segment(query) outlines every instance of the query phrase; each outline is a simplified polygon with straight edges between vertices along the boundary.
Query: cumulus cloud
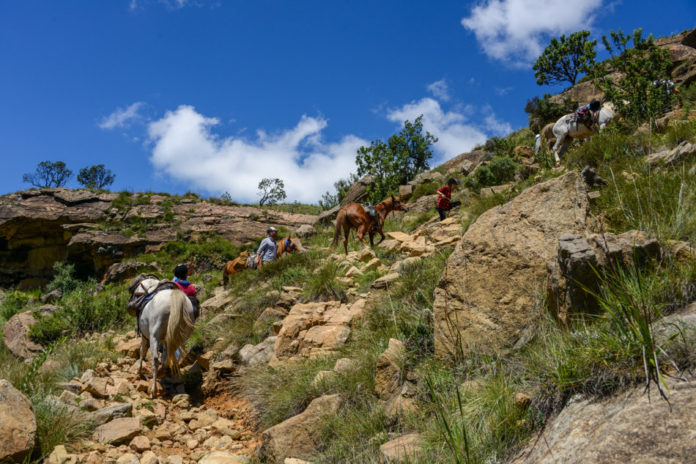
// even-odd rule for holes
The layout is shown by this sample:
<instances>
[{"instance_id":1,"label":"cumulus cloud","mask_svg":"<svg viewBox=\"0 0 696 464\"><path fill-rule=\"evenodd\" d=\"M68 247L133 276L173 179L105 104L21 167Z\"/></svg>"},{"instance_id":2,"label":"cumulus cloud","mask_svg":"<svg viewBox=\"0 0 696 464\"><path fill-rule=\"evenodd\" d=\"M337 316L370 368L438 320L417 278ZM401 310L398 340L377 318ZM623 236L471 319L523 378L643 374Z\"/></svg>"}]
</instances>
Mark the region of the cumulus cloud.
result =
<instances>
[{"instance_id":1,"label":"cumulus cloud","mask_svg":"<svg viewBox=\"0 0 696 464\"><path fill-rule=\"evenodd\" d=\"M327 121L319 117L302 116L295 127L272 134L259 130L252 139L237 136L219 137L212 130L219 123L218 119L205 116L199 113L191 106L182 105L148 125L149 138L153 146L151 160L155 167L174 178L213 194L229 192L236 201L256 202L257 185L262 178L283 178L289 200L311 203L316 202L324 191L332 190L335 181L355 171L355 154L358 148L369 143L358 137L349 135L336 142L328 143L323 140L322 131L327 127Z\"/></svg>"},{"instance_id":2,"label":"cumulus cloud","mask_svg":"<svg viewBox=\"0 0 696 464\"><path fill-rule=\"evenodd\" d=\"M430 84L426 87L429 92L435 97L442 101L449 101L451 97L450 97L448 85L445 79L441 79Z\"/></svg>"},{"instance_id":3,"label":"cumulus cloud","mask_svg":"<svg viewBox=\"0 0 696 464\"><path fill-rule=\"evenodd\" d=\"M548 42L550 36L556 36L590 28L595 18L594 13L602 6L602 0L586 0L570 3L566 0L484 0L472 8L470 15L461 20L462 25L474 33L484 52L492 58L520 65L527 65L539 56Z\"/></svg>"},{"instance_id":4,"label":"cumulus cloud","mask_svg":"<svg viewBox=\"0 0 696 464\"><path fill-rule=\"evenodd\" d=\"M141 117L139 111L144 104L141 102L136 102L125 108L118 108L109 115L103 118L98 124L100 128L105 130L124 127L133 120Z\"/></svg>"},{"instance_id":5,"label":"cumulus cloud","mask_svg":"<svg viewBox=\"0 0 696 464\"><path fill-rule=\"evenodd\" d=\"M475 111L472 106L465 106L459 111L445 111L437 100L427 97L409 103L395 109L390 110L387 115L388 119L399 124L406 120L412 121L422 114L424 130L428 131L438 138L438 142L433 147L435 153L438 157L435 162L443 161L468 150L479 144L484 143L487 139L487 133L497 133L501 126L494 117L490 120L496 122L495 130L489 131L485 126L481 127L469 122L465 113L471 113ZM486 117L492 117L491 113ZM477 117L482 116L477 113Z\"/></svg>"}]
</instances>

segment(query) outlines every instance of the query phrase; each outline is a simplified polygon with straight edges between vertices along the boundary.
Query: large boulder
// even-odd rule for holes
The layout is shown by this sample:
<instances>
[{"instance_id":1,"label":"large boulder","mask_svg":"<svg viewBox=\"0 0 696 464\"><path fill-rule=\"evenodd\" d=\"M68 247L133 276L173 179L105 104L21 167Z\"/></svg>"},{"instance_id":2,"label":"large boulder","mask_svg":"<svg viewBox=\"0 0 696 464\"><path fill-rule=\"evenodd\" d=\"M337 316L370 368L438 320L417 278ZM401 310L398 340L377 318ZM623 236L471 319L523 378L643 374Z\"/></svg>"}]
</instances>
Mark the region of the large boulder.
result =
<instances>
[{"instance_id":1,"label":"large boulder","mask_svg":"<svg viewBox=\"0 0 696 464\"><path fill-rule=\"evenodd\" d=\"M44 316L48 316L60 309L57 305L44 305L36 309L16 314L9 319L3 328L3 340L8 349L16 356L21 359L30 359L37 355L43 351L43 347L39 344L33 341L29 336L30 327L37 322L33 314L38 313Z\"/></svg>"},{"instance_id":2,"label":"large boulder","mask_svg":"<svg viewBox=\"0 0 696 464\"><path fill-rule=\"evenodd\" d=\"M369 176L365 176L357 181L349 188L344 197L338 206L343 207L350 203L359 202L367 196L368 192L368 188L375 185L375 181L373 177Z\"/></svg>"},{"instance_id":3,"label":"large boulder","mask_svg":"<svg viewBox=\"0 0 696 464\"><path fill-rule=\"evenodd\" d=\"M562 176L531 187L509 202L485 212L469 228L449 258L440 281L435 291L434 311L435 327L435 347L438 354L446 356L478 346L483 352L492 352L515 343L527 328L534 324L537 314L533 309L547 274L546 264L555 255L558 237L566 233L583 233L586 229L588 205L587 187L577 172L570 172Z\"/></svg>"},{"instance_id":4,"label":"large boulder","mask_svg":"<svg viewBox=\"0 0 696 464\"><path fill-rule=\"evenodd\" d=\"M578 235L567 234L560 237L558 243L558 253L547 265L549 276L547 283L547 302L551 311L564 322L574 315L579 314L595 313L600 310L599 303L593 295L599 293L601 282L600 276L605 272L610 272L610 262L625 267L633 265L642 266L653 259L661 257L663 252L662 248L656 239L647 237L643 232L633 230L617 235L609 233L599 234L590 234L586 237Z\"/></svg>"},{"instance_id":5,"label":"large boulder","mask_svg":"<svg viewBox=\"0 0 696 464\"><path fill-rule=\"evenodd\" d=\"M513 459L512 464L552 464L559 463L570 464L593 463L601 464L620 463L638 463L665 464L694 462L694 444L693 435L696 428L696 381L684 382L668 381L671 407L654 392L649 397L641 386L616 396L600 400L574 399L553 419L544 428L541 437L537 437Z\"/></svg>"},{"instance_id":6,"label":"large boulder","mask_svg":"<svg viewBox=\"0 0 696 464\"><path fill-rule=\"evenodd\" d=\"M321 436L321 428L328 416L337 414L343 402L341 396L337 394L322 396L313 400L303 412L291 418L264 431L262 435L262 442L258 452L260 456L270 462L277 463L282 463L286 457L304 457L317 449Z\"/></svg>"},{"instance_id":7,"label":"large boulder","mask_svg":"<svg viewBox=\"0 0 696 464\"><path fill-rule=\"evenodd\" d=\"M350 335L353 322L359 319L364 315L366 302L363 298L349 305L337 301L306 303L302 303L294 305L284 320L275 340L274 353L270 360L271 366L283 360L298 358L305 358L335 353L338 349L344 345Z\"/></svg>"},{"instance_id":8,"label":"large boulder","mask_svg":"<svg viewBox=\"0 0 696 464\"><path fill-rule=\"evenodd\" d=\"M37 424L29 399L23 394L14 388L10 382L0 378L0 462L20 462L31 453L35 445Z\"/></svg>"}]
</instances>

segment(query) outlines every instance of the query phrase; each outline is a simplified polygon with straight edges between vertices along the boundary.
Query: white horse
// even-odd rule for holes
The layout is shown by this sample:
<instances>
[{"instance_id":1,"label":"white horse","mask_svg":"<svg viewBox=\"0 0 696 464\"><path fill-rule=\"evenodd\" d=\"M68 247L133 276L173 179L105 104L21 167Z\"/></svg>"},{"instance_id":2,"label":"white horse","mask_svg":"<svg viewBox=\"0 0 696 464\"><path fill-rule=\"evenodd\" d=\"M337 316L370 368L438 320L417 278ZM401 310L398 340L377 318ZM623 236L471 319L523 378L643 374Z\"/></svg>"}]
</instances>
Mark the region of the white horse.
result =
<instances>
[{"instance_id":1,"label":"white horse","mask_svg":"<svg viewBox=\"0 0 696 464\"><path fill-rule=\"evenodd\" d=\"M154 398L157 394L157 383L158 363L165 367L169 367L172 373L176 374L180 373L176 354L191 334L193 330L195 320L197 315L189 298L181 291L177 289L160 290L145 306L138 317L138 326L142 337L141 341L138 374L142 377L142 362L149 344L152 357L152 375L153 379L150 393ZM157 287L160 281L153 278L146 278L138 284L133 293L135 295L149 294ZM164 344L162 355L162 360L158 360L158 352L160 344Z\"/></svg>"},{"instance_id":2,"label":"white horse","mask_svg":"<svg viewBox=\"0 0 696 464\"><path fill-rule=\"evenodd\" d=\"M573 139L582 139L589 138L598 132L593 128L588 127L583 123L576 120L575 113L571 113L563 116L553 125L552 132L556 139L553 149L556 166L560 166L560 155L564 154ZM610 102L606 102L599 111L597 122L600 131L604 129L609 122L615 118L615 106Z\"/></svg>"}]
</instances>

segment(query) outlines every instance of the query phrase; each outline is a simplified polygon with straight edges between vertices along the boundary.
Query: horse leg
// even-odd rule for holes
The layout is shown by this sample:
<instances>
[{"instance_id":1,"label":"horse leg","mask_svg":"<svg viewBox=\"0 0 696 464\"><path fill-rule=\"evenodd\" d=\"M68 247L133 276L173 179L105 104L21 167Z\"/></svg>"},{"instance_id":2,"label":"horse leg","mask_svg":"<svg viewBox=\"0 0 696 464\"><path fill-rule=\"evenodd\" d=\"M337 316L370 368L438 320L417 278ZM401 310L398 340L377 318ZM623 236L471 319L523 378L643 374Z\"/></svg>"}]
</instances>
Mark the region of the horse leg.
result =
<instances>
[{"instance_id":1,"label":"horse leg","mask_svg":"<svg viewBox=\"0 0 696 464\"><path fill-rule=\"evenodd\" d=\"M223 268L222 281L222 286L224 287L227 285L228 281L228 274L227 265Z\"/></svg>"},{"instance_id":2,"label":"horse leg","mask_svg":"<svg viewBox=\"0 0 696 464\"><path fill-rule=\"evenodd\" d=\"M368 234L371 248L374 248L374 233L371 228Z\"/></svg>"},{"instance_id":3,"label":"horse leg","mask_svg":"<svg viewBox=\"0 0 696 464\"><path fill-rule=\"evenodd\" d=\"M138 375L141 379L142 377L142 365L145 354L148 347L148 342L144 335L141 335L141 341L139 358L138 371Z\"/></svg>"},{"instance_id":4,"label":"horse leg","mask_svg":"<svg viewBox=\"0 0 696 464\"><path fill-rule=\"evenodd\" d=\"M378 230L378 234L379 233L381 238L377 244L378 246L385 238L385 236L382 230L382 228L381 226Z\"/></svg>"},{"instance_id":5,"label":"horse leg","mask_svg":"<svg viewBox=\"0 0 696 464\"><path fill-rule=\"evenodd\" d=\"M153 338L153 340L150 344L150 347L152 359L152 385L150 391L151 398L157 398L157 388L158 366L158 344L156 338ZM151 337L153 335L151 332Z\"/></svg>"},{"instance_id":6,"label":"horse leg","mask_svg":"<svg viewBox=\"0 0 696 464\"><path fill-rule=\"evenodd\" d=\"M556 167L560 167L560 163L559 150L565 143L566 135L564 134L562 135L557 137L556 143L554 145L553 150L555 161L555 163Z\"/></svg>"},{"instance_id":7,"label":"horse leg","mask_svg":"<svg viewBox=\"0 0 696 464\"><path fill-rule=\"evenodd\" d=\"M364 247L367 247L367 244L364 239L364 236L367 228L365 224L361 224L358 228L356 234L357 237Z\"/></svg>"},{"instance_id":8,"label":"horse leg","mask_svg":"<svg viewBox=\"0 0 696 464\"><path fill-rule=\"evenodd\" d=\"M348 241L350 233L350 226L346 223L345 222L343 226L344 232L344 247L345 253L347 256L348 252L347 249Z\"/></svg>"}]
</instances>

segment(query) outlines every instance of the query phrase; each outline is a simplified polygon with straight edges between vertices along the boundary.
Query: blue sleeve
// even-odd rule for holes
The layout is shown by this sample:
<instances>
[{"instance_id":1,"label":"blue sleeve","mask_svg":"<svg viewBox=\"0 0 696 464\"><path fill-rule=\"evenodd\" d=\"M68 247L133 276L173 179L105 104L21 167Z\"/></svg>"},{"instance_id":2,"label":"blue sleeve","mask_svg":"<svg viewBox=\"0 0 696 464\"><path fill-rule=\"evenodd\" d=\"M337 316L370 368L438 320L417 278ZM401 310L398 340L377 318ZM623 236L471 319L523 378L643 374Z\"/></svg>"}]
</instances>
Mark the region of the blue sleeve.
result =
<instances>
[{"instance_id":1,"label":"blue sleeve","mask_svg":"<svg viewBox=\"0 0 696 464\"><path fill-rule=\"evenodd\" d=\"M268 247L267 240L265 239L263 239L257 251L257 255L261 255L266 249Z\"/></svg>"}]
</instances>

